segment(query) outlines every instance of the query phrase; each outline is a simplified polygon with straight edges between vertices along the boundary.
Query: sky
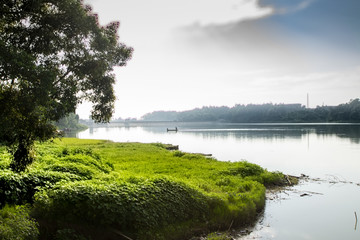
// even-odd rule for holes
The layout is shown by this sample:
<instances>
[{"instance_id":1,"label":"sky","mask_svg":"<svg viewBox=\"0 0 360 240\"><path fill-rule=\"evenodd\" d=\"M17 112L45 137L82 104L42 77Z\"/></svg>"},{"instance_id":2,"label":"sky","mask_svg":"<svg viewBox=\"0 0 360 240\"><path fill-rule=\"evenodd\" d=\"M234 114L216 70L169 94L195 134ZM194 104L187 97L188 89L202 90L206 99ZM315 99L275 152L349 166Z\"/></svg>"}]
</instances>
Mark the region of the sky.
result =
<instances>
[{"instance_id":1,"label":"sky","mask_svg":"<svg viewBox=\"0 0 360 240\"><path fill-rule=\"evenodd\" d=\"M121 42L134 48L133 57L126 66L115 69L116 79L115 90L116 98L114 118L139 118L147 113L162 110L184 111L204 106L232 106L236 104L295 103L307 104L307 94L309 94L309 106L337 105L360 97L360 0L85 0L99 16L100 24L105 25L113 21L120 21L119 37ZM77 112L81 118L88 118L91 104L86 103L79 106Z\"/></svg>"}]
</instances>

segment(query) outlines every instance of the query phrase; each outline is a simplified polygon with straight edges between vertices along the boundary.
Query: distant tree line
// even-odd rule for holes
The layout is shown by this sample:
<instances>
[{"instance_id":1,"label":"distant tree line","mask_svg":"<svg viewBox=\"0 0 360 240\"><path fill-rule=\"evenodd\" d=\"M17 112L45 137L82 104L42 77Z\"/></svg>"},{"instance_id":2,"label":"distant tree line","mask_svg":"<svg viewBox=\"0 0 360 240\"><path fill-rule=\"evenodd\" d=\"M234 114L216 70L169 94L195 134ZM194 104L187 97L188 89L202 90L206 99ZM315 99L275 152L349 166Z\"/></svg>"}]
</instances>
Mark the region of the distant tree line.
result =
<instances>
[{"instance_id":1,"label":"distant tree line","mask_svg":"<svg viewBox=\"0 0 360 240\"><path fill-rule=\"evenodd\" d=\"M220 122L243 123L283 122L360 122L360 100L357 98L347 103L336 106L318 106L315 108L306 108L300 104L274 104L270 103L266 104L260 104L236 105L230 108L225 106L217 107L212 106L208 107L197 108L192 110L179 112L173 111L157 111L143 115L142 119L148 121L183 121L187 122L194 121L215 121Z\"/></svg>"}]
</instances>

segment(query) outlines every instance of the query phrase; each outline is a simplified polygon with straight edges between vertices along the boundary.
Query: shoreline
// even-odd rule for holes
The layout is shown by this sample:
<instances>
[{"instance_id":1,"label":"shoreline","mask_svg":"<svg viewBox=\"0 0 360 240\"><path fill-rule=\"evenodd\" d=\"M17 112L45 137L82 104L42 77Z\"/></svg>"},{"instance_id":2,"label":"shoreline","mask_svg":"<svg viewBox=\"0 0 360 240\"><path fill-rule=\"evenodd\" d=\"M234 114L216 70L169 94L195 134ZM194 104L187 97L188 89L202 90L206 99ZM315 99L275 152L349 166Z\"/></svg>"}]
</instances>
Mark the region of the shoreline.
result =
<instances>
[{"instance_id":1,"label":"shoreline","mask_svg":"<svg viewBox=\"0 0 360 240\"><path fill-rule=\"evenodd\" d=\"M91 231L85 226L94 224L100 219L106 220L104 227L115 224L119 227L115 230L132 239L147 239L151 236L159 235L158 239L183 239L185 235L212 230L235 228L255 220L257 213L263 209L265 202L265 186L288 184L283 174L268 172L257 165L246 162L223 162L198 154L187 153L176 150L172 151L166 149L167 145L157 143L153 144L137 143L116 143L108 141L65 138L37 145L38 158L25 175L18 175L19 181L23 181L31 176L44 178L45 174L56 174L62 181L57 180L52 177L47 188L41 188L29 200L34 201L32 215L40 222L40 234L55 234L53 227L63 225L65 221L69 227L77 225L77 234L90 234L93 239L98 239L96 227ZM113 213L106 210L110 205ZM4 198L6 203L12 199ZM130 227L126 225L134 220ZM137 214L129 214L135 210ZM152 195L153 190L158 194ZM14 174L5 170L7 174ZM129 200L127 196L133 196Z\"/></svg>"}]
</instances>

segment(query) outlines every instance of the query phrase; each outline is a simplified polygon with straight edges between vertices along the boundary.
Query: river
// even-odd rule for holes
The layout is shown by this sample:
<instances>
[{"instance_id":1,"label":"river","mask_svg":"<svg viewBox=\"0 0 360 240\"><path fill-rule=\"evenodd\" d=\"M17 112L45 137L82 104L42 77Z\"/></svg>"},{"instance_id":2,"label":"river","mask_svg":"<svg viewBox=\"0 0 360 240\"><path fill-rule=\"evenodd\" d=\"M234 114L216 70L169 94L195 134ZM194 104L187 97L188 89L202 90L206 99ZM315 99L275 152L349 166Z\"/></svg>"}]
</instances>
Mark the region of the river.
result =
<instances>
[{"instance_id":1,"label":"river","mask_svg":"<svg viewBox=\"0 0 360 240\"><path fill-rule=\"evenodd\" d=\"M120 142L159 142L179 145L180 151L210 154L220 161L234 161L245 160L259 165L271 171L280 171L287 174L299 176L303 173L311 178L301 181L299 185L285 190L267 199L265 211L260 215L257 224L250 229L251 234L239 234L235 239L272 239L283 240L290 239L294 240L301 239L360 239L360 227L357 223L355 215L360 215L360 124L236 124L214 123L188 123L172 122L170 123L138 124L134 123L124 124L108 124L90 128L77 134L76 137L84 139L105 139ZM167 128L173 129L178 128L177 132L168 132Z\"/></svg>"}]
</instances>

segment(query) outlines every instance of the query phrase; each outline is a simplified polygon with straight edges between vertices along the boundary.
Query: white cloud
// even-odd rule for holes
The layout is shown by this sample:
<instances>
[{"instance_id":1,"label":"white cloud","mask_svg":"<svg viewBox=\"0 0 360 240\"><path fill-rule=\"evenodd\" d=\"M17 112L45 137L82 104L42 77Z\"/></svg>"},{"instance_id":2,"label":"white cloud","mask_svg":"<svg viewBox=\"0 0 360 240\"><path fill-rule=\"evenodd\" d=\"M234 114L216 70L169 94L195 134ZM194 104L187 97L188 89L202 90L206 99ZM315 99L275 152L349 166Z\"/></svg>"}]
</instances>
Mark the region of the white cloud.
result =
<instances>
[{"instance_id":1,"label":"white cloud","mask_svg":"<svg viewBox=\"0 0 360 240\"><path fill-rule=\"evenodd\" d=\"M274 13L275 5L259 6L260 0L108 0L84 0L93 3L95 12L99 12L100 21L105 24L113 20L120 20L120 40L135 49L134 56L127 66L116 70L117 82L115 87L117 97L115 117L139 117L144 114L156 110L184 110L207 105L227 105L270 102L277 103L306 103L306 93L310 93L312 107L323 103L336 105L357 97L360 90L360 68L352 68L354 62L358 64L359 60L347 52L343 52L325 44L323 39L317 39L287 31L269 18L263 17ZM299 11L310 6L313 1L292 1L292 7L287 7L286 11Z\"/></svg>"},{"instance_id":2,"label":"white cloud","mask_svg":"<svg viewBox=\"0 0 360 240\"><path fill-rule=\"evenodd\" d=\"M289 7L285 7L275 8L273 6L273 13L276 14L288 14L293 13L304 10L305 9L309 7L314 1L315 0L305 0L293 6Z\"/></svg>"},{"instance_id":3,"label":"white cloud","mask_svg":"<svg viewBox=\"0 0 360 240\"><path fill-rule=\"evenodd\" d=\"M124 19L124 21L131 25L146 25L155 23L161 26L178 26L190 24L197 22L204 25L213 24L222 24L252 18L259 18L271 14L272 8L259 6L258 0L171 0L120 0L85 0L85 3L93 5L95 10L100 12L99 18L103 23L113 20L119 20Z\"/></svg>"}]
</instances>

